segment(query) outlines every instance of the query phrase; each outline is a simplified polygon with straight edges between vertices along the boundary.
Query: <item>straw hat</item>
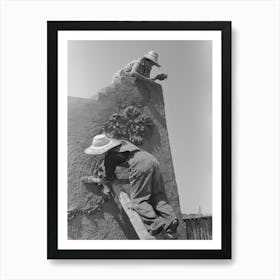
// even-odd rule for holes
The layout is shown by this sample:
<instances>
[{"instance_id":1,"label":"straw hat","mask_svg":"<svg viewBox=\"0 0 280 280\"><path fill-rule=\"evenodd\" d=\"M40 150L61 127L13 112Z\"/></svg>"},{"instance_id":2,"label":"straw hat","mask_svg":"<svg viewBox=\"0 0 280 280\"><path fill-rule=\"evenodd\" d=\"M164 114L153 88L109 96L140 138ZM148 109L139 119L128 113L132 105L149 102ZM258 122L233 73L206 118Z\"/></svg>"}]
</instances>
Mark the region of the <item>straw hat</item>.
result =
<instances>
[{"instance_id":1,"label":"straw hat","mask_svg":"<svg viewBox=\"0 0 280 280\"><path fill-rule=\"evenodd\" d=\"M101 135L97 135L93 138L92 145L87 148L84 152L87 154L95 155L99 155L104 153L117 146L121 145L121 142L117 140L110 138L103 134L99 134Z\"/></svg>"},{"instance_id":2,"label":"straw hat","mask_svg":"<svg viewBox=\"0 0 280 280\"><path fill-rule=\"evenodd\" d=\"M161 67L162 66L158 64L158 55L157 53L153 51L149 51L148 53L144 55L144 58L151 60L157 67Z\"/></svg>"}]
</instances>

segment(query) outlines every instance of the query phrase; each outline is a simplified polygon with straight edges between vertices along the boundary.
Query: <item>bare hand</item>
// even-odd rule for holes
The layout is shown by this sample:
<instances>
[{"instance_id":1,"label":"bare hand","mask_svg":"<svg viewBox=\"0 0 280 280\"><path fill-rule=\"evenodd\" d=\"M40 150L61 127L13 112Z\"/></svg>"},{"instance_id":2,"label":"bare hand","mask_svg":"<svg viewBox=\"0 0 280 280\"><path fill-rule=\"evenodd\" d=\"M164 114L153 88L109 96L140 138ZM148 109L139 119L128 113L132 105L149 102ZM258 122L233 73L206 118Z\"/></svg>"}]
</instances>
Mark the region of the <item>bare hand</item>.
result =
<instances>
[{"instance_id":1,"label":"bare hand","mask_svg":"<svg viewBox=\"0 0 280 280\"><path fill-rule=\"evenodd\" d=\"M98 178L93 176L83 176L81 179L83 183L90 184L102 184L103 182L102 178Z\"/></svg>"},{"instance_id":2,"label":"bare hand","mask_svg":"<svg viewBox=\"0 0 280 280\"><path fill-rule=\"evenodd\" d=\"M106 198L109 199L113 197L113 195L110 189L110 187L105 184L102 184L102 191Z\"/></svg>"},{"instance_id":3,"label":"bare hand","mask_svg":"<svg viewBox=\"0 0 280 280\"><path fill-rule=\"evenodd\" d=\"M167 79L168 76L167 75L162 73L163 74L159 74L153 79L156 80L163 80Z\"/></svg>"}]
</instances>

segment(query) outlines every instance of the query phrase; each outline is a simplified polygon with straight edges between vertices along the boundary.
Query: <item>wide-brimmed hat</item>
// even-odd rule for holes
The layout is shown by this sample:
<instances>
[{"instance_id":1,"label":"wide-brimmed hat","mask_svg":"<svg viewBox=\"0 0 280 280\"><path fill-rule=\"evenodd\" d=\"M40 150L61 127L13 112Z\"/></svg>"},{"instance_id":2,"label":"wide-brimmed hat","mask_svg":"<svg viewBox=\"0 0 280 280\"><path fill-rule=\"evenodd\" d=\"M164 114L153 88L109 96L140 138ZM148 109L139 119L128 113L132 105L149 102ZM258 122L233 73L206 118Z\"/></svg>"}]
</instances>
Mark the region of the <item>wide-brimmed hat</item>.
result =
<instances>
[{"instance_id":1,"label":"wide-brimmed hat","mask_svg":"<svg viewBox=\"0 0 280 280\"><path fill-rule=\"evenodd\" d=\"M110 150L115 147L119 146L121 143L121 142L115 139L109 138L104 134L99 134L101 135L97 135L93 138L92 145L87 148L84 152L87 154L95 155L99 155L104 153Z\"/></svg>"},{"instance_id":2,"label":"wide-brimmed hat","mask_svg":"<svg viewBox=\"0 0 280 280\"><path fill-rule=\"evenodd\" d=\"M159 65L158 60L158 55L157 53L153 51L149 51L148 53L144 55L144 58L151 60L157 67L161 67L161 65Z\"/></svg>"}]
</instances>

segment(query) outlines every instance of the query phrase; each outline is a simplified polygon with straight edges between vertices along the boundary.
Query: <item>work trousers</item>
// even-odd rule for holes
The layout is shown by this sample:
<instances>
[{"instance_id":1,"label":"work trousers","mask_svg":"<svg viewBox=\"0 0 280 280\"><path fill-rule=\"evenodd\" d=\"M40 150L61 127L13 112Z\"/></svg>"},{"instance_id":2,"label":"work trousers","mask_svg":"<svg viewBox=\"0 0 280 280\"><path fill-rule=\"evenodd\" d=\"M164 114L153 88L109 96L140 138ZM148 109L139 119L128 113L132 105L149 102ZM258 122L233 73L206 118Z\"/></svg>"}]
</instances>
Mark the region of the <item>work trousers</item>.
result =
<instances>
[{"instance_id":1,"label":"work trousers","mask_svg":"<svg viewBox=\"0 0 280 280\"><path fill-rule=\"evenodd\" d=\"M129 179L131 187L130 192L130 196L135 205L135 209L142 219L148 231L152 234L156 234L163 229L167 229L173 221L177 218L172 208L168 202L160 169L159 163L154 156L142 150L134 152L128 161L129 165Z\"/></svg>"}]
</instances>

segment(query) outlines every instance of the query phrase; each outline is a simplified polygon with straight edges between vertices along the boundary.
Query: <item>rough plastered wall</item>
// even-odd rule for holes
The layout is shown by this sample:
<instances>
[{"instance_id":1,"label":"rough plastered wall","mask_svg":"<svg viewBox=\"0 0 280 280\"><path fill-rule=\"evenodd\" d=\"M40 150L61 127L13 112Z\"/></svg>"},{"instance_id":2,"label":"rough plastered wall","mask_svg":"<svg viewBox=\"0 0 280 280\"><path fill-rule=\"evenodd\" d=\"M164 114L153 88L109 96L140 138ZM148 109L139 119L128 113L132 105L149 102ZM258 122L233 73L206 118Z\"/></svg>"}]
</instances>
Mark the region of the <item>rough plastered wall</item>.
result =
<instances>
[{"instance_id":1,"label":"rough plastered wall","mask_svg":"<svg viewBox=\"0 0 280 280\"><path fill-rule=\"evenodd\" d=\"M95 209L97 204L102 204L102 193L90 184L83 184L80 179L85 175L91 175L96 166L98 165L100 158L94 157L84 154L84 149L90 145L93 137L101 131L105 123L112 114L117 112L130 105L136 106L142 113L148 116L152 119L154 126L151 134L141 147L154 155L160 163L168 199L180 220L179 230L181 238L185 239L185 231L180 208L177 188L173 166L166 124L163 95L161 84L149 85L143 82L137 81L133 78L124 78L113 81L115 82L104 88L98 92L98 100L69 97L68 102L68 210L75 214L72 219L68 222L68 235L70 239L139 239L117 199L113 199L104 202L100 209ZM122 168L118 168L117 173L118 177L124 179L123 189L127 191L130 187L125 181L128 172ZM118 188L113 187L117 193Z\"/></svg>"}]
</instances>

